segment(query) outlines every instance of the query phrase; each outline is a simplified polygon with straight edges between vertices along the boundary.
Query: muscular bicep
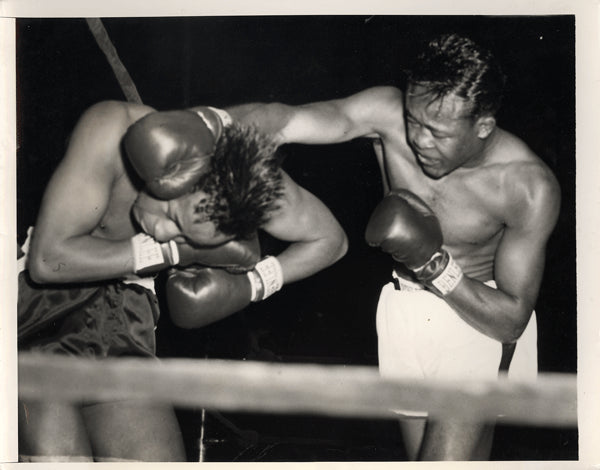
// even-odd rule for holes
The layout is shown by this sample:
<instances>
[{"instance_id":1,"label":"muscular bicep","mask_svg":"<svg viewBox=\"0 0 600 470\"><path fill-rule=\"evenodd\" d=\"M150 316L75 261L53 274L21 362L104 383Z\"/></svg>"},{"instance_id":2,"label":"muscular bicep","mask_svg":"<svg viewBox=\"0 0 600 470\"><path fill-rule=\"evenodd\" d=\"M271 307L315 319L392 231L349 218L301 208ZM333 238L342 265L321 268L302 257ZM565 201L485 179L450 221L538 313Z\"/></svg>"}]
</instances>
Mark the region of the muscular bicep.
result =
<instances>
[{"instance_id":1,"label":"muscular bicep","mask_svg":"<svg viewBox=\"0 0 600 470\"><path fill-rule=\"evenodd\" d=\"M545 254L547 242L556 222L560 205L560 191L555 181L551 176L540 180L540 184L535 187L523 186L516 190L521 192L518 203L512 205L513 209L507 218L507 225L498 249L495 264L495 278L499 289L515 298L528 310L532 310L536 301L545 266Z\"/></svg>"},{"instance_id":2,"label":"muscular bicep","mask_svg":"<svg viewBox=\"0 0 600 470\"><path fill-rule=\"evenodd\" d=\"M297 106L284 108L286 112L285 117L280 120L282 127L278 134L279 141L285 143L326 144L344 142L361 137L376 137L390 129L402 124L403 115L402 96L400 91L391 87L374 87L344 98L318 102Z\"/></svg>"}]
</instances>

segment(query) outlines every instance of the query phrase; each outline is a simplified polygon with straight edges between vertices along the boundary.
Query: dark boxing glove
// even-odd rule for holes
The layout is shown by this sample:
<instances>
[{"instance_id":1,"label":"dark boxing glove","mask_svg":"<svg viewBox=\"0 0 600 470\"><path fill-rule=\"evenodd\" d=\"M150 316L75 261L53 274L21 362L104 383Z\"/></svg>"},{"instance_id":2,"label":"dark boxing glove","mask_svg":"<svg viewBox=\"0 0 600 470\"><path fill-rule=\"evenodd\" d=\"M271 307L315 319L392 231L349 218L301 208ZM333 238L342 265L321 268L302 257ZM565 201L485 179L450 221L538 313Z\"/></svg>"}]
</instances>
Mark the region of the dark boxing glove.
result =
<instances>
[{"instance_id":1,"label":"dark boxing glove","mask_svg":"<svg viewBox=\"0 0 600 470\"><path fill-rule=\"evenodd\" d=\"M260 246L258 236L255 232L252 238L245 240L233 240L218 246L201 247L197 247L184 243L176 243L179 259L177 264L184 267L195 265L223 268L231 272L243 273L253 269L260 258Z\"/></svg>"},{"instance_id":2,"label":"dark boxing glove","mask_svg":"<svg viewBox=\"0 0 600 470\"><path fill-rule=\"evenodd\" d=\"M210 159L214 152L216 144L224 125L222 116L229 116L223 111L203 106L195 111L187 110L156 112L150 113L130 126L123 139L123 145L130 162L145 183L150 192L161 199L171 199L182 195L189 191L210 168Z\"/></svg>"},{"instance_id":3,"label":"dark boxing glove","mask_svg":"<svg viewBox=\"0 0 600 470\"><path fill-rule=\"evenodd\" d=\"M450 293L460 281L463 275L461 269L454 261L449 253L442 248L443 236L438 219L426 203L413 193L407 190L399 189L389 192L376 207L367 226L365 238L369 245L379 247L383 251L390 254L394 260L403 264L414 273L417 279L430 288L442 295Z\"/></svg>"},{"instance_id":4,"label":"dark boxing glove","mask_svg":"<svg viewBox=\"0 0 600 470\"><path fill-rule=\"evenodd\" d=\"M183 328L199 328L226 317L243 309L252 302L263 300L279 290L283 283L283 279L279 262L273 257L266 257L256 265L254 269L244 274L235 274L223 269L207 268L193 268L182 270L173 270L167 280L167 301L170 314L175 324Z\"/></svg>"}]
</instances>

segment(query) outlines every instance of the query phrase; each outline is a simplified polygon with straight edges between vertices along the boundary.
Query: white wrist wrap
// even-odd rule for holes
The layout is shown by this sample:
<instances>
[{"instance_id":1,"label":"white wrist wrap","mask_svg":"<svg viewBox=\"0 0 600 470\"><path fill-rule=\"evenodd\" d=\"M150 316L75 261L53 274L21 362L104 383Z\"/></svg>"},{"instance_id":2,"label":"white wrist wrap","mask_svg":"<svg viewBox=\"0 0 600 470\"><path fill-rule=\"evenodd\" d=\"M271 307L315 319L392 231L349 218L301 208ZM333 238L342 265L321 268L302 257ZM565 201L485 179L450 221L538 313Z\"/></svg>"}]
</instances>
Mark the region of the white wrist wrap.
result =
<instances>
[{"instance_id":1,"label":"white wrist wrap","mask_svg":"<svg viewBox=\"0 0 600 470\"><path fill-rule=\"evenodd\" d=\"M251 287L251 301L258 301L263 300L280 290L283 284L283 275L280 263L274 256L268 256L256 264L255 268L247 274L250 281ZM262 294L259 299L259 293L262 289Z\"/></svg>"},{"instance_id":2,"label":"white wrist wrap","mask_svg":"<svg viewBox=\"0 0 600 470\"><path fill-rule=\"evenodd\" d=\"M164 258L161 247L161 244L145 233L140 233L132 237L133 259L133 268L136 273L141 270L152 266L159 265L164 263Z\"/></svg>"},{"instance_id":3,"label":"white wrist wrap","mask_svg":"<svg viewBox=\"0 0 600 470\"><path fill-rule=\"evenodd\" d=\"M174 240L170 240L169 242L169 246L171 255L172 263L173 266L178 265L180 260L180 257L178 249L177 244Z\"/></svg>"},{"instance_id":4,"label":"white wrist wrap","mask_svg":"<svg viewBox=\"0 0 600 470\"><path fill-rule=\"evenodd\" d=\"M431 281L431 284L444 296L448 294L454 290L463 277L463 273L459 265L454 260L452 256L448 252L449 260L445 268L439 276Z\"/></svg>"},{"instance_id":5,"label":"white wrist wrap","mask_svg":"<svg viewBox=\"0 0 600 470\"><path fill-rule=\"evenodd\" d=\"M233 121L230 115L224 110L208 106L209 110L210 109L217 114L220 119L222 123L223 127L227 127L231 125Z\"/></svg>"}]
</instances>

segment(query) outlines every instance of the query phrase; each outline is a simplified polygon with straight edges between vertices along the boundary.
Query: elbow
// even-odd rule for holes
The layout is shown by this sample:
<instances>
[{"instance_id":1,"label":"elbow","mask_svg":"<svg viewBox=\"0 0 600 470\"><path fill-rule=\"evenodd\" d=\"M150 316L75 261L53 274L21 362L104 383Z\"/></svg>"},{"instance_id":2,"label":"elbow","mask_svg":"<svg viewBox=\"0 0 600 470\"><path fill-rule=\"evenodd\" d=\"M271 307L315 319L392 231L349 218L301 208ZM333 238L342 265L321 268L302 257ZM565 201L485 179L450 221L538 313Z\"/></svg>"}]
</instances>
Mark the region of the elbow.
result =
<instances>
[{"instance_id":1,"label":"elbow","mask_svg":"<svg viewBox=\"0 0 600 470\"><path fill-rule=\"evenodd\" d=\"M324 248L324 252L326 253L329 260L329 265L333 264L339 260L347 253L349 245L348 239L346 234L341 227L329 239L329 241Z\"/></svg>"},{"instance_id":2,"label":"elbow","mask_svg":"<svg viewBox=\"0 0 600 470\"><path fill-rule=\"evenodd\" d=\"M499 338L501 342L505 344L514 343L518 341L522 335L529 321L531 315L531 311L530 314L520 319L512 321L504 330L500 338Z\"/></svg>"},{"instance_id":3,"label":"elbow","mask_svg":"<svg viewBox=\"0 0 600 470\"><path fill-rule=\"evenodd\" d=\"M347 252L349 247L349 244L348 239L346 233L342 230L338 237L337 248L335 252L335 261L337 261L343 257Z\"/></svg>"},{"instance_id":4,"label":"elbow","mask_svg":"<svg viewBox=\"0 0 600 470\"><path fill-rule=\"evenodd\" d=\"M56 271L50 268L49 264L43 255L32 256L30 255L27 260L27 267L30 277L35 283L42 284L49 284L57 281Z\"/></svg>"}]
</instances>

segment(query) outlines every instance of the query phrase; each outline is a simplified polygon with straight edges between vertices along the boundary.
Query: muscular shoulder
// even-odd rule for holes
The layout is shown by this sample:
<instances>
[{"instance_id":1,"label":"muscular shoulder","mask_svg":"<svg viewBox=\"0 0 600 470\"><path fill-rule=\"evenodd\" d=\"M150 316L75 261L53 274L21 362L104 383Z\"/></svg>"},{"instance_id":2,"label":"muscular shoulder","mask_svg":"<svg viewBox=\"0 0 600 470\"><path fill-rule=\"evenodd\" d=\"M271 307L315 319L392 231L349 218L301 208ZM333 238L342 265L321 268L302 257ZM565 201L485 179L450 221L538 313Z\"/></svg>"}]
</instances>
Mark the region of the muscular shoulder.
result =
<instances>
[{"instance_id":1,"label":"muscular shoulder","mask_svg":"<svg viewBox=\"0 0 600 470\"><path fill-rule=\"evenodd\" d=\"M510 138L504 152L506 153L499 164L501 168L501 186L508 208L507 224L518 224L536 229L543 230L544 226L552 228L556 220L560 206L561 193L558 181L548 166L524 143L519 139L509 134Z\"/></svg>"},{"instance_id":2,"label":"muscular shoulder","mask_svg":"<svg viewBox=\"0 0 600 470\"><path fill-rule=\"evenodd\" d=\"M142 105L117 101L103 101L90 106L81 116L76 125L71 136L68 150L65 159L78 161L89 160L97 163L104 162L110 165L114 164L114 159L120 155L120 140L130 125L144 115L152 111L150 107Z\"/></svg>"},{"instance_id":3,"label":"muscular shoulder","mask_svg":"<svg viewBox=\"0 0 600 470\"><path fill-rule=\"evenodd\" d=\"M384 122L389 119L391 120L403 115L404 111L403 102L403 93L397 88L389 86L379 86L366 89L350 97L355 106L360 106L363 112L367 112L375 117L380 121Z\"/></svg>"},{"instance_id":4,"label":"muscular shoulder","mask_svg":"<svg viewBox=\"0 0 600 470\"><path fill-rule=\"evenodd\" d=\"M97 103L89 107L82 115L78 124L78 127L94 126L96 129L109 132L114 131L118 132L120 131L124 132L131 124L153 110L151 107L144 105L119 101L109 100Z\"/></svg>"},{"instance_id":5,"label":"muscular shoulder","mask_svg":"<svg viewBox=\"0 0 600 470\"><path fill-rule=\"evenodd\" d=\"M372 137L389 135L397 132L397 129L403 127L404 112L403 99L403 94L399 89L389 86L379 86L366 89L337 102L342 110L342 114L355 123L355 127L369 132L363 137Z\"/></svg>"}]
</instances>

